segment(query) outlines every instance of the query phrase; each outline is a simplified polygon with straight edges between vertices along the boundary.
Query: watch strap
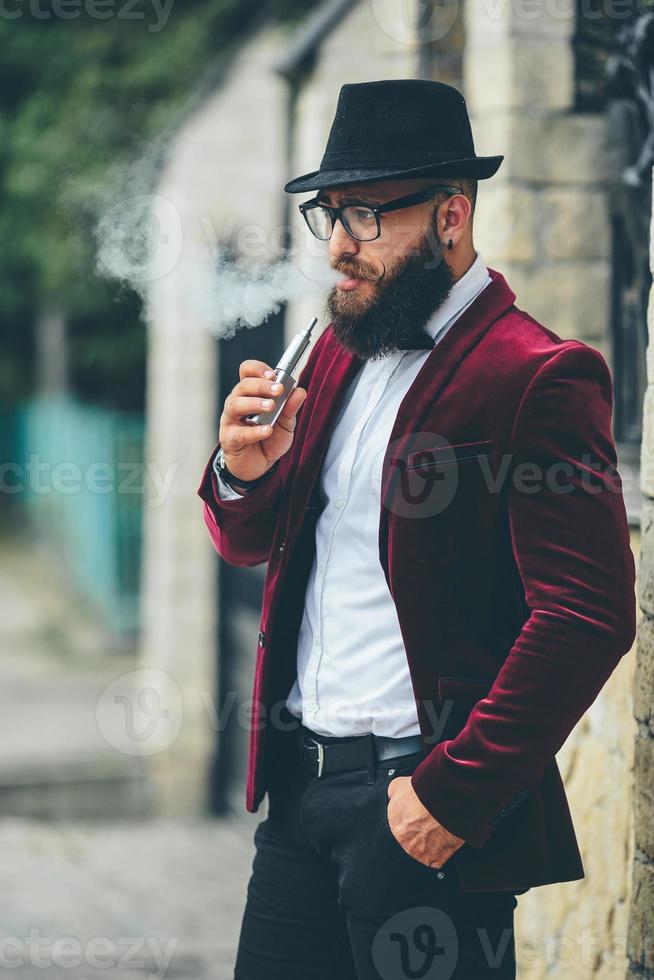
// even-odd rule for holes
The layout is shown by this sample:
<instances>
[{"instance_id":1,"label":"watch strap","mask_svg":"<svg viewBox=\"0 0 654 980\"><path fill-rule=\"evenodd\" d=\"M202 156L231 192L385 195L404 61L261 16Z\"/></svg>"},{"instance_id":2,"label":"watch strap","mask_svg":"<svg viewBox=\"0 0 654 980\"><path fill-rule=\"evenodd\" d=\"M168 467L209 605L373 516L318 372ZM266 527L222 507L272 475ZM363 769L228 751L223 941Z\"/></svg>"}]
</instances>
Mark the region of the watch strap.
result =
<instances>
[{"instance_id":1,"label":"watch strap","mask_svg":"<svg viewBox=\"0 0 654 980\"><path fill-rule=\"evenodd\" d=\"M228 468L224 459L221 448L220 447L214 459L213 469L228 485L248 490L256 486L267 478L275 469L279 461L278 460L263 474L259 477L252 480L244 480L231 473Z\"/></svg>"}]
</instances>

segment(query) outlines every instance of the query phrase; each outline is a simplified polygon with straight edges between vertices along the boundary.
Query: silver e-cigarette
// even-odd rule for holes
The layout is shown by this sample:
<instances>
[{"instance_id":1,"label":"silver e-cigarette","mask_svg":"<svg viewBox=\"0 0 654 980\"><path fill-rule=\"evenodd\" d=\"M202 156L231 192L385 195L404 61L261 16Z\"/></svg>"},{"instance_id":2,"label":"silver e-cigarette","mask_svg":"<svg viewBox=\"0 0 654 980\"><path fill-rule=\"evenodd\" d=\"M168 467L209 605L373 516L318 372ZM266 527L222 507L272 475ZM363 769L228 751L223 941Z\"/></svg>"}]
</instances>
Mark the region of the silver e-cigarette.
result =
<instances>
[{"instance_id":1,"label":"silver e-cigarette","mask_svg":"<svg viewBox=\"0 0 654 980\"><path fill-rule=\"evenodd\" d=\"M306 328L295 336L284 352L275 369L274 380L282 384L284 390L278 395L274 397L275 406L272 410L245 416L245 421L251 425L268 424L274 424L281 412L286 401L298 383L292 373L310 342L311 333L318 320L315 316Z\"/></svg>"}]
</instances>

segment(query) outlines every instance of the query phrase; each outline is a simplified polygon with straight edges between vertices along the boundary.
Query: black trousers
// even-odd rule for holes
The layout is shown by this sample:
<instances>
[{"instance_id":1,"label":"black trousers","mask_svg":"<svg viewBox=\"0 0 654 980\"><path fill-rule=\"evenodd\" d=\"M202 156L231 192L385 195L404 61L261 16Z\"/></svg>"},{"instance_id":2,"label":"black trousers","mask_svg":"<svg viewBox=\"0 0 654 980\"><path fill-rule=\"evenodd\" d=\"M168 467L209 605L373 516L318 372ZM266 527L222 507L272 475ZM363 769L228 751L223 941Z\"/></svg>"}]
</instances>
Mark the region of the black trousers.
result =
<instances>
[{"instance_id":1,"label":"black trousers","mask_svg":"<svg viewBox=\"0 0 654 980\"><path fill-rule=\"evenodd\" d=\"M377 764L372 784L365 769L318 777L301 767L297 758L297 735L285 735L285 763L279 766L269 787L268 814L255 829L256 848L242 923L234 980L514 980L516 975L513 921L517 900L514 891L462 893L453 867L447 861L440 872L412 858L392 835L387 818L387 787L395 776L411 774L424 753Z\"/></svg>"}]
</instances>

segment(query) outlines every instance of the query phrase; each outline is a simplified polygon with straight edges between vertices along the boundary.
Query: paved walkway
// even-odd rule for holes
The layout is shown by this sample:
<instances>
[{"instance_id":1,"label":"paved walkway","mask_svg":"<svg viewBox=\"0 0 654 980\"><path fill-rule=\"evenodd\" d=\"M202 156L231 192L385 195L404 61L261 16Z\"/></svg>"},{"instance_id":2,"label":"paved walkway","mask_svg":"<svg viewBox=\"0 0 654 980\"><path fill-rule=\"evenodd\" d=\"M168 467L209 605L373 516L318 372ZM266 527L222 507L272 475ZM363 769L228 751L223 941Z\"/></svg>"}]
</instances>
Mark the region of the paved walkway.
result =
<instances>
[{"instance_id":1,"label":"paved walkway","mask_svg":"<svg viewBox=\"0 0 654 980\"><path fill-rule=\"evenodd\" d=\"M115 751L99 729L95 711L100 694L115 677L135 668L135 650L115 646L115 639L105 633L93 612L76 600L65 579L65 568L54 561L53 556L30 540L6 535L0 533L0 648L2 655L0 694L1 739L0 744L0 813L43 817L86 816L129 813L137 817L144 810L140 760Z\"/></svg>"},{"instance_id":2,"label":"paved walkway","mask_svg":"<svg viewBox=\"0 0 654 980\"><path fill-rule=\"evenodd\" d=\"M251 822L217 820L116 822L107 825L74 823L58 824L7 818L0 820L3 901L0 905L0 977L28 980L93 980L143 980L147 977L164 977L168 980L232 980L234 958L252 853Z\"/></svg>"},{"instance_id":3,"label":"paved walkway","mask_svg":"<svg viewBox=\"0 0 654 980\"><path fill-rule=\"evenodd\" d=\"M133 651L112 649L91 613L72 600L53 559L30 543L0 533L0 647L2 654L0 693L0 853L2 893L0 904L0 980L145 980L148 976L176 980L232 980L234 958L253 850L252 835L264 812L227 818L179 820L141 817L136 805L130 819L125 813L126 788L133 778L129 757L112 751L99 733L94 711L98 694L110 679L135 665Z\"/></svg>"}]
</instances>

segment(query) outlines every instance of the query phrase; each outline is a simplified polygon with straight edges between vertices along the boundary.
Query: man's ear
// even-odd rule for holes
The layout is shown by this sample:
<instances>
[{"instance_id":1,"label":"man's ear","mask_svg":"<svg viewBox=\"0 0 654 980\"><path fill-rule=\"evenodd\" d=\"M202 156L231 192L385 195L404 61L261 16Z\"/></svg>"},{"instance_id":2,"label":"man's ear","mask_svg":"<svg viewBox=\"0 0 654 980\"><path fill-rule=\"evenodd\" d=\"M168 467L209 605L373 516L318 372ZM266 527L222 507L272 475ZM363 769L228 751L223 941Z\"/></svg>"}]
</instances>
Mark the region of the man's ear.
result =
<instances>
[{"instance_id":1,"label":"man's ear","mask_svg":"<svg viewBox=\"0 0 654 980\"><path fill-rule=\"evenodd\" d=\"M442 214L444 218L444 224L441 230L442 237L447 237L457 232L459 239L463 234L470 220L472 212L472 205L469 199L462 192L448 199L443 203L442 210Z\"/></svg>"}]
</instances>

